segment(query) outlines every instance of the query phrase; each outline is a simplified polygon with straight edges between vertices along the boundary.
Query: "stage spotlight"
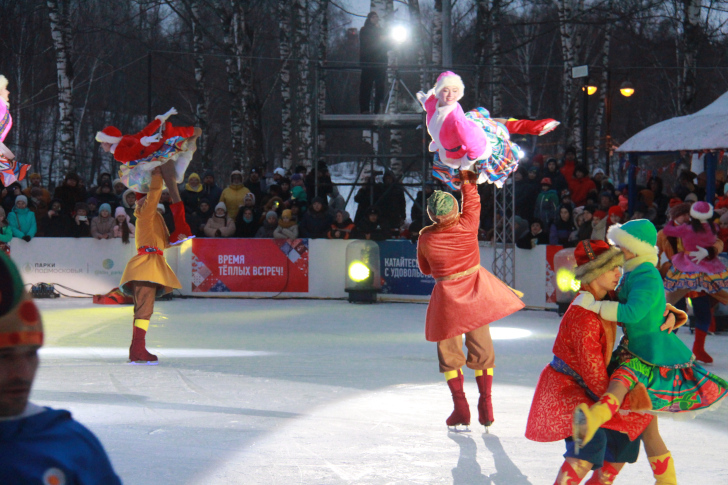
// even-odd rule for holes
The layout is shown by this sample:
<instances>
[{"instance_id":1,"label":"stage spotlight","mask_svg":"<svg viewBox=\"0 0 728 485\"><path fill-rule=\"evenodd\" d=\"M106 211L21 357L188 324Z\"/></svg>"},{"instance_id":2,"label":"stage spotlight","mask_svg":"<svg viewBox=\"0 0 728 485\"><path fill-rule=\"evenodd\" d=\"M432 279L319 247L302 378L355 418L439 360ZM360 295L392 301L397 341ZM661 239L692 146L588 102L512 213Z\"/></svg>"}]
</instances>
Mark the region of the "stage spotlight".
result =
<instances>
[{"instance_id":1,"label":"stage spotlight","mask_svg":"<svg viewBox=\"0 0 728 485\"><path fill-rule=\"evenodd\" d=\"M346 249L346 279L345 290L348 294L348 302L372 303L376 302L378 292L381 288L379 247L375 242L367 240L358 240L349 244Z\"/></svg>"},{"instance_id":2,"label":"stage spotlight","mask_svg":"<svg viewBox=\"0 0 728 485\"><path fill-rule=\"evenodd\" d=\"M391 37L394 42L398 44L402 44L409 40L409 30L406 26L401 24L396 24L391 30Z\"/></svg>"}]
</instances>

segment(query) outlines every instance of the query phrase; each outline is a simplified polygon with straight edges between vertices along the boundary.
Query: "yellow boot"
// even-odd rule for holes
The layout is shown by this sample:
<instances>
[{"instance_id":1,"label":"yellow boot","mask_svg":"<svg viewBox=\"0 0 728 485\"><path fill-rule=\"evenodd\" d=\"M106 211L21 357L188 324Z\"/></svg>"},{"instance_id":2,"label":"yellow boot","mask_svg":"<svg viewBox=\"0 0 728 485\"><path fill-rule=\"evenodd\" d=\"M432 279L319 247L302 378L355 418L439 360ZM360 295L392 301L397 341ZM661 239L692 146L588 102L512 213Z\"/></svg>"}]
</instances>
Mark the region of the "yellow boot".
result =
<instances>
[{"instance_id":1,"label":"yellow boot","mask_svg":"<svg viewBox=\"0 0 728 485\"><path fill-rule=\"evenodd\" d=\"M573 419L573 438L577 448L582 447L590 442L597 430L605 423L610 420L615 413L619 410L620 404L619 400L612 393L605 393L598 402L590 407L583 403L578 406L574 412Z\"/></svg>"},{"instance_id":2,"label":"yellow boot","mask_svg":"<svg viewBox=\"0 0 728 485\"><path fill-rule=\"evenodd\" d=\"M565 460L560 469L555 482L554 485L575 485L580 483L582 479L586 476L593 466L590 462L569 457Z\"/></svg>"},{"instance_id":3,"label":"yellow boot","mask_svg":"<svg viewBox=\"0 0 728 485\"><path fill-rule=\"evenodd\" d=\"M654 485L677 485L676 472L675 473L674 461L669 451L666 453L658 456L648 457L649 462L653 471L653 474L656 480Z\"/></svg>"}]
</instances>

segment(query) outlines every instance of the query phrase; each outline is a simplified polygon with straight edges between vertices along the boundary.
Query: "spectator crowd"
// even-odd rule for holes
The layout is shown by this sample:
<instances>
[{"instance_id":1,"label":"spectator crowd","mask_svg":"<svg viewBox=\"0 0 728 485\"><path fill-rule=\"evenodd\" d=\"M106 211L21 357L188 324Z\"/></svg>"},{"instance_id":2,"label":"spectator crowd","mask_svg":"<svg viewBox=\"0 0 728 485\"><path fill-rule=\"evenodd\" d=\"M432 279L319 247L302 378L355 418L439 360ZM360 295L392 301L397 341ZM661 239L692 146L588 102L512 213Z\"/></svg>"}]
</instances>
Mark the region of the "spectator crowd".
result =
<instances>
[{"instance_id":1,"label":"spectator crowd","mask_svg":"<svg viewBox=\"0 0 728 485\"><path fill-rule=\"evenodd\" d=\"M252 168L246 173L235 169L224 183L219 183L212 171L190 173L180 189L187 221L197 237L371 239L416 238L421 228L432 223L421 204L439 185L428 181L416 197L407 221L405 188L392 172L379 173L381 181L364 177L354 195L357 209L353 219L345 209L346 202L333 182L326 164L319 161L317 172L298 165L291 173L280 167L267 174L261 168ZM574 149L567 149L561 160L537 156L521 165L514 175L516 192L515 209L516 246L529 250L539 244L552 244L570 247L585 239L605 239L609 226L636 218L648 218L659 228L668 220L669 209L678 204L706 199L706 174L696 175L683 166L672 186L664 187L661 177L652 176L644 187L638 187L633 215L628 216L628 191L625 184L616 185L599 167L591 170L577 163ZM0 249L8 251L12 239L28 241L35 237L91 237L97 239L121 238L125 243L133 239L135 194L108 173L100 173L94 186L88 186L76 173L68 173L61 184L52 193L44 186L40 174L29 174L24 188L18 183L0 189ZM480 239L492 240L494 221L503 216L492 211L492 185L479 185L482 205ZM158 209L172 233L174 229L170 196L165 188ZM716 188L716 214L728 213L728 201L719 175ZM728 215L721 225L728 234Z\"/></svg>"}]
</instances>

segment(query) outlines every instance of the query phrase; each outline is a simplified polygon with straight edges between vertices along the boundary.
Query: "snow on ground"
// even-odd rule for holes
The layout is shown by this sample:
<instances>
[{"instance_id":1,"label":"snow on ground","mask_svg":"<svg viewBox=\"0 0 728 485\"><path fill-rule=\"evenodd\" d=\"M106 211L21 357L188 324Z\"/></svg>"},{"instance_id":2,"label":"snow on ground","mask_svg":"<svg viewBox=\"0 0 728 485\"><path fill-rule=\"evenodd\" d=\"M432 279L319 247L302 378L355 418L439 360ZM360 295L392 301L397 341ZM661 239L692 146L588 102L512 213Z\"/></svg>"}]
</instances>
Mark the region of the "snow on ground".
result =
<instances>
[{"instance_id":1,"label":"snow on ground","mask_svg":"<svg viewBox=\"0 0 728 485\"><path fill-rule=\"evenodd\" d=\"M552 483L562 461L563 443L532 443L523 437L530 401L540 371L549 360L559 321L556 313L523 311L492 325L497 355L494 388L495 423L487 435L479 425L473 425L471 433L449 434L443 422L453 408L449 392L438 371L435 345L424 340L423 329L426 304L351 305L344 301L189 299L157 303L148 338L149 348L160 356L160 366L133 366L124 364L131 333L132 308L92 305L89 300L62 299L54 301L40 300L47 336L31 400L39 404L67 409L100 437L125 484L475 484L532 485ZM661 420L662 435L675 456L680 483L709 485L728 483L728 405L691 421ZM710 371L728 377L728 336L710 336L706 347L717 359ZM634 484L654 483L643 451L638 462L625 468L617 483ZM477 392L472 372L466 369L466 391L476 423ZM681 337L691 346L693 337L681 330Z\"/></svg>"}]
</instances>

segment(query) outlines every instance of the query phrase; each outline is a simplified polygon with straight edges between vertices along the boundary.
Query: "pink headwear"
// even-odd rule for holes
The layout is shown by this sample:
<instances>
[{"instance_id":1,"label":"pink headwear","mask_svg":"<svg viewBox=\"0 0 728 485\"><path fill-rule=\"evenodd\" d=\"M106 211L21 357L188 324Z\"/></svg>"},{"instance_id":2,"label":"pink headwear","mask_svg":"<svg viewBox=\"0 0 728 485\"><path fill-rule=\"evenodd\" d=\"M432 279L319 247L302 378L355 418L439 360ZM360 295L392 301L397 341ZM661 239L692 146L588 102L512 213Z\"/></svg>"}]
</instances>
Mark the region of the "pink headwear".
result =
<instances>
[{"instance_id":1,"label":"pink headwear","mask_svg":"<svg viewBox=\"0 0 728 485\"><path fill-rule=\"evenodd\" d=\"M449 86L460 87L460 95L458 99L461 99L464 94L464 90L465 88L462 80L460 76L451 71L445 71L438 76L436 84L434 88L435 96L439 97L439 93L444 87Z\"/></svg>"},{"instance_id":2,"label":"pink headwear","mask_svg":"<svg viewBox=\"0 0 728 485\"><path fill-rule=\"evenodd\" d=\"M710 203L705 202L701 201L693 204L690 210L690 216L694 219L704 222L712 218L713 214L713 208Z\"/></svg>"}]
</instances>

